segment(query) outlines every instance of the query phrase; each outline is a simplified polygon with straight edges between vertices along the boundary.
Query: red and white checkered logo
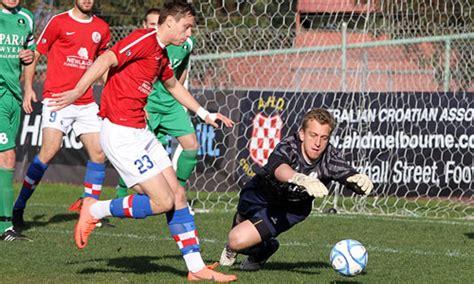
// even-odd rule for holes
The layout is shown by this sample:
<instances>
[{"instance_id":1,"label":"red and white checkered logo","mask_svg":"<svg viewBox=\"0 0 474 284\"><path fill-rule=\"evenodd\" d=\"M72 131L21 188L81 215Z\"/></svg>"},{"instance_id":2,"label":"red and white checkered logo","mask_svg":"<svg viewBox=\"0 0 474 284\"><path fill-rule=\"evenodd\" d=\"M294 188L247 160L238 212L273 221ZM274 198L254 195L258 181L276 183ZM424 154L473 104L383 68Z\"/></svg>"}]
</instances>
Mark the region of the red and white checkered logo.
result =
<instances>
[{"instance_id":1,"label":"red and white checkered logo","mask_svg":"<svg viewBox=\"0 0 474 284\"><path fill-rule=\"evenodd\" d=\"M102 185L98 184L95 184L84 182L85 191L87 194L96 195L100 195L101 193Z\"/></svg>"},{"instance_id":2,"label":"red and white checkered logo","mask_svg":"<svg viewBox=\"0 0 474 284\"><path fill-rule=\"evenodd\" d=\"M179 249L183 249L185 247L193 245L199 244L199 242L197 232L198 231L195 230L191 231L175 235L173 237L177 244L179 248Z\"/></svg>"},{"instance_id":3,"label":"red and white checkered logo","mask_svg":"<svg viewBox=\"0 0 474 284\"><path fill-rule=\"evenodd\" d=\"M123 205L124 216L129 218L133 217L133 200L135 196L136 195L129 195L123 199L122 205Z\"/></svg>"},{"instance_id":4,"label":"red and white checkered logo","mask_svg":"<svg viewBox=\"0 0 474 284\"><path fill-rule=\"evenodd\" d=\"M260 166L264 166L268 161L269 156L281 139L281 130L283 123L282 119L278 114L271 117L266 117L260 113L255 116L253 123L253 129L249 147L250 152L250 156L254 162L255 162Z\"/></svg>"}]
</instances>

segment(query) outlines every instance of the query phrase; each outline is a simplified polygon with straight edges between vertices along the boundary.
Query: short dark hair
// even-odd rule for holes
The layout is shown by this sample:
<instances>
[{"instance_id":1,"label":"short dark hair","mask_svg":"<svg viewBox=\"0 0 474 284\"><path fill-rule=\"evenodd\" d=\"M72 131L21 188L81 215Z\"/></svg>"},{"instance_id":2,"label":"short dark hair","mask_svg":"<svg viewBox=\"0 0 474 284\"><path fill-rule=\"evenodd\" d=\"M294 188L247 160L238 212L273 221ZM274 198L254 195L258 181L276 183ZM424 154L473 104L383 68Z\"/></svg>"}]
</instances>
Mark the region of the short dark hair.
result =
<instances>
[{"instance_id":1,"label":"short dark hair","mask_svg":"<svg viewBox=\"0 0 474 284\"><path fill-rule=\"evenodd\" d=\"M144 16L143 21L144 22L148 21L147 20L148 15L155 14L160 15L160 9L158 8L152 8L148 9Z\"/></svg>"},{"instance_id":2,"label":"short dark hair","mask_svg":"<svg viewBox=\"0 0 474 284\"><path fill-rule=\"evenodd\" d=\"M302 123L302 129L305 130L308 126L308 124L310 120L314 120L321 124L327 124L329 125L331 129L330 134L334 130L336 126L336 122L332 114L328 111L324 109L320 108L314 108L309 111L304 115Z\"/></svg>"},{"instance_id":3,"label":"short dark hair","mask_svg":"<svg viewBox=\"0 0 474 284\"><path fill-rule=\"evenodd\" d=\"M173 17L178 21L182 18L189 14L190 14L194 17L196 16L196 12L192 4L184 0L173 0L169 1L165 1L160 12L160 16L158 21L158 25L159 25L163 24L168 16L172 16Z\"/></svg>"}]
</instances>

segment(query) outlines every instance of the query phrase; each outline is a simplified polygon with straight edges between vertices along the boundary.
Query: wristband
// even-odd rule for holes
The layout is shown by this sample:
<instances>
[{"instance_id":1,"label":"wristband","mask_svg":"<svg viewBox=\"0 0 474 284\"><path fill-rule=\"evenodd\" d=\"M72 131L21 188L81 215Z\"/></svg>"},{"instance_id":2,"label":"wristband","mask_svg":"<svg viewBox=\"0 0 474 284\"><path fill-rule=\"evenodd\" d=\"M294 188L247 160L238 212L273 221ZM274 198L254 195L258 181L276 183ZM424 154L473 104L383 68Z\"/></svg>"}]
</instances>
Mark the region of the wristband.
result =
<instances>
[{"instance_id":1,"label":"wristband","mask_svg":"<svg viewBox=\"0 0 474 284\"><path fill-rule=\"evenodd\" d=\"M217 118L217 113L211 113L210 112L209 117L212 121L215 121Z\"/></svg>"},{"instance_id":2,"label":"wristband","mask_svg":"<svg viewBox=\"0 0 474 284\"><path fill-rule=\"evenodd\" d=\"M208 115L210 114L207 110L202 107L199 107L199 108L196 113L198 117L199 116L202 120L205 120Z\"/></svg>"}]
</instances>

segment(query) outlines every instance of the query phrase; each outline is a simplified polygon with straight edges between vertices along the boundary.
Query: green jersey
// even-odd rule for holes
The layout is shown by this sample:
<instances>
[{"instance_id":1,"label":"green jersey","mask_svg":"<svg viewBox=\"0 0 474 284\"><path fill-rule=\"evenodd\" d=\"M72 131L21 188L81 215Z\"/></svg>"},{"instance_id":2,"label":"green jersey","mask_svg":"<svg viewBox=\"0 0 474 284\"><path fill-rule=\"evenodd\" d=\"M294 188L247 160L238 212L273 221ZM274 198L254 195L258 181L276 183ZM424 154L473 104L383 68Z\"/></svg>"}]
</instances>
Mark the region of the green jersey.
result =
<instances>
[{"instance_id":1,"label":"green jersey","mask_svg":"<svg viewBox=\"0 0 474 284\"><path fill-rule=\"evenodd\" d=\"M196 42L194 37L189 37L186 42L179 46L172 45L168 45L166 48L175 77L179 79L185 70L188 68L190 60L190 56ZM153 86L153 90L148 97L148 102L146 108L147 111L150 112L162 111L167 108L175 106L179 103L170 93L166 88L161 81L157 81Z\"/></svg>"},{"instance_id":2,"label":"green jersey","mask_svg":"<svg viewBox=\"0 0 474 284\"><path fill-rule=\"evenodd\" d=\"M21 101L22 99L20 81L22 66L20 62L18 54L21 49L30 49L35 50L36 46L34 40L35 23L33 14L27 9L20 7L12 11L5 9L0 10L0 98L7 92L13 94L17 100Z\"/></svg>"}]
</instances>

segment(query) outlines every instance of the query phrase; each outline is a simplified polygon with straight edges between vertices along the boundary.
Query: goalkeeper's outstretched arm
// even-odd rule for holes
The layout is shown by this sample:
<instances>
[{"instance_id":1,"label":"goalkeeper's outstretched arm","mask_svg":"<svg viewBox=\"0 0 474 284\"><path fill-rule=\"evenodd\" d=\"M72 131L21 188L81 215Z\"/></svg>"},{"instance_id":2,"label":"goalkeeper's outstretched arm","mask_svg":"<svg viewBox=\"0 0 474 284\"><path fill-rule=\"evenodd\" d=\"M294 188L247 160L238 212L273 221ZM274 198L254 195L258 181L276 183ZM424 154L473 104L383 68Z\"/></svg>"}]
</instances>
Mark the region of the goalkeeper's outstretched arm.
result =
<instances>
[{"instance_id":1,"label":"goalkeeper's outstretched arm","mask_svg":"<svg viewBox=\"0 0 474 284\"><path fill-rule=\"evenodd\" d=\"M275 177L278 181L287 183L291 183L295 184L304 188L309 195L317 198L325 196L328 194L328 190L326 187L318 178L300 173L297 172L287 164L281 164L276 168L274 173Z\"/></svg>"},{"instance_id":2,"label":"goalkeeper's outstretched arm","mask_svg":"<svg viewBox=\"0 0 474 284\"><path fill-rule=\"evenodd\" d=\"M366 175L357 173L346 178L346 184L350 189L359 194L364 195L369 195L372 191L374 187L372 180Z\"/></svg>"}]
</instances>

